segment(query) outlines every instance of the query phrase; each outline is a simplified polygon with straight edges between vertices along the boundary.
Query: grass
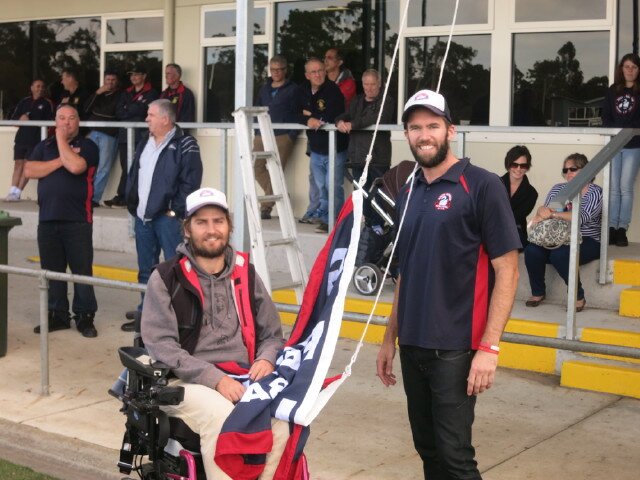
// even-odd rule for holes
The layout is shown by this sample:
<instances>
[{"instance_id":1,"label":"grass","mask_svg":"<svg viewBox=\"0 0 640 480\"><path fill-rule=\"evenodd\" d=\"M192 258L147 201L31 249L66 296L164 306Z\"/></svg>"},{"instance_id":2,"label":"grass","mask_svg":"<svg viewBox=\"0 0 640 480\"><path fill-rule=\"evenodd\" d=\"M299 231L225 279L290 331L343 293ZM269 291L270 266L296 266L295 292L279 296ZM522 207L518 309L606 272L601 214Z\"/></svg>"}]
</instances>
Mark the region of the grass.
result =
<instances>
[{"instance_id":1,"label":"grass","mask_svg":"<svg viewBox=\"0 0 640 480\"><path fill-rule=\"evenodd\" d=\"M4 480L56 480L55 477L35 472L30 468L17 465L4 460L0 459L0 478Z\"/></svg>"}]
</instances>

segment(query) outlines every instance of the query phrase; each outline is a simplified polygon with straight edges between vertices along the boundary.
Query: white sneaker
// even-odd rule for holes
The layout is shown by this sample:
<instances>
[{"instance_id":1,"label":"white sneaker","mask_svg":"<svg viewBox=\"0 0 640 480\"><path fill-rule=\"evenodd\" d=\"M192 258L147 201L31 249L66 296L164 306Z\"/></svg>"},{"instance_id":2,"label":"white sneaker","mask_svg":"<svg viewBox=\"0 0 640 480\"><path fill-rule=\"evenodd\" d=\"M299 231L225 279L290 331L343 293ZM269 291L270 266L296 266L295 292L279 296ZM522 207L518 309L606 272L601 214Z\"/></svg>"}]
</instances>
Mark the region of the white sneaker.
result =
<instances>
[{"instance_id":1,"label":"white sneaker","mask_svg":"<svg viewBox=\"0 0 640 480\"><path fill-rule=\"evenodd\" d=\"M10 202L16 202L20 201L20 196L15 192L11 192L5 197L5 201Z\"/></svg>"}]
</instances>

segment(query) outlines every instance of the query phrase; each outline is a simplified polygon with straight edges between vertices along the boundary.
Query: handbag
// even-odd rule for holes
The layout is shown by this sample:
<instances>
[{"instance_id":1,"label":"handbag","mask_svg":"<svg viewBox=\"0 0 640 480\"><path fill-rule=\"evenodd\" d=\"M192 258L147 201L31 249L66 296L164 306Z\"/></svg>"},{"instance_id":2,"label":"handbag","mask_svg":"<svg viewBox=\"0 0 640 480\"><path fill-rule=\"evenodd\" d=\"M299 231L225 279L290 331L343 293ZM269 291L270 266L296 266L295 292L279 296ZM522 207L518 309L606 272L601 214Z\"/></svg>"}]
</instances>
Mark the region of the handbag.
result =
<instances>
[{"instance_id":1,"label":"handbag","mask_svg":"<svg viewBox=\"0 0 640 480\"><path fill-rule=\"evenodd\" d=\"M528 239L529 242L548 249L555 249L561 246L570 244L571 226L571 222L566 221L558 218L549 218L532 225L530 221L527 229ZM578 243L581 243L581 236L579 232L578 237Z\"/></svg>"}]
</instances>

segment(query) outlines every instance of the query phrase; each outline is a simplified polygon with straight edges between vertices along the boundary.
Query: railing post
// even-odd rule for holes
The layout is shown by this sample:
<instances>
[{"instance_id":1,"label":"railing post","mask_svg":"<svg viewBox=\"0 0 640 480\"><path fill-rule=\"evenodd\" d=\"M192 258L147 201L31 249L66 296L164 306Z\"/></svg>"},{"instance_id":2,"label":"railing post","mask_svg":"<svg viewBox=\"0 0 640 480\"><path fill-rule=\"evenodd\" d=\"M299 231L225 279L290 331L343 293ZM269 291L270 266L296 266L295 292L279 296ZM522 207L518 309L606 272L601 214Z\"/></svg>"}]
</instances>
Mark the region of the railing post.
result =
<instances>
[{"instance_id":1,"label":"railing post","mask_svg":"<svg viewBox=\"0 0 640 480\"><path fill-rule=\"evenodd\" d=\"M460 159L465 157L466 151L466 132L462 132L458 131L457 134L457 157Z\"/></svg>"},{"instance_id":2,"label":"railing post","mask_svg":"<svg viewBox=\"0 0 640 480\"><path fill-rule=\"evenodd\" d=\"M331 233L335 222L335 189L336 187L334 179L335 175L336 147L336 131L332 129L333 130L329 130L329 142L328 175L329 179L328 188L328 229Z\"/></svg>"},{"instance_id":3,"label":"railing post","mask_svg":"<svg viewBox=\"0 0 640 480\"><path fill-rule=\"evenodd\" d=\"M603 170L603 179L602 183L603 197L601 220L601 243L600 248L599 271L598 280L599 284L603 285L607 283L608 263L609 219L610 187L610 182L611 162L607 162ZM605 145L610 141L611 137L607 136L605 139Z\"/></svg>"},{"instance_id":4,"label":"railing post","mask_svg":"<svg viewBox=\"0 0 640 480\"><path fill-rule=\"evenodd\" d=\"M40 130L41 130L41 140L45 140L47 137L48 127L44 126L42 126Z\"/></svg>"},{"instance_id":5,"label":"railing post","mask_svg":"<svg viewBox=\"0 0 640 480\"><path fill-rule=\"evenodd\" d=\"M577 294L579 278L579 255L580 246L579 242L580 222L580 212L581 192L579 192L572 201L571 237L568 276L567 305L566 338L574 341L576 337L576 330L575 322Z\"/></svg>"},{"instance_id":6,"label":"railing post","mask_svg":"<svg viewBox=\"0 0 640 480\"><path fill-rule=\"evenodd\" d=\"M127 127L127 172L123 175L127 175L131 168L133 162L134 150L134 144L135 142L134 137L135 129L131 127ZM129 214L129 237L132 238L135 236L135 228L135 218Z\"/></svg>"},{"instance_id":7,"label":"railing post","mask_svg":"<svg viewBox=\"0 0 640 480\"><path fill-rule=\"evenodd\" d=\"M222 191L228 196L228 183L227 179L228 173L227 165L228 153L228 130L225 128L221 129L220 144L220 186Z\"/></svg>"},{"instance_id":8,"label":"railing post","mask_svg":"<svg viewBox=\"0 0 640 480\"><path fill-rule=\"evenodd\" d=\"M41 365L41 396L47 396L50 394L49 387L49 363L48 322L48 280L46 276L47 271L43 271L40 277L39 287L40 291L40 343Z\"/></svg>"}]
</instances>

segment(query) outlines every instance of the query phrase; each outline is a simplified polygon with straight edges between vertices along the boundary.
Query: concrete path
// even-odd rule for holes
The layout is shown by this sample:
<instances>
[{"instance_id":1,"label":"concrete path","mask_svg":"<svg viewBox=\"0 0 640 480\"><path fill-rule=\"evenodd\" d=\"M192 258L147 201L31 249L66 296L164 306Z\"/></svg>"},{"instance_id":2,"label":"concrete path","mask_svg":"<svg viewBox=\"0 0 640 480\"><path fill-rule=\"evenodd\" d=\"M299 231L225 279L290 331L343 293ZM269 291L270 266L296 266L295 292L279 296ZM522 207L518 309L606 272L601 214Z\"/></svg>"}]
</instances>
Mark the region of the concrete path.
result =
<instances>
[{"instance_id":1,"label":"concrete path","mask_svg":"<svg viewBox=\"0 0 640 480\"><path fill-rule=\"evenodd\" d=\"M31 332L38 319L37 281L12 275L9 282L9 343L7 356L0 360L0 455L63 478L73 479L120 478L115 467L124 423L118 402L107 395L107 390L121 368L116 355L117 346L131 344L132 336L119 330L123 312L136 305L138 295L107 289L96 289L100 311L97 317L98 339L86 339L73 329L50 334L51 396L40 397L40 337ZM640 466L640 450L637 445L637 436L640 431L640 401L610 395L560 388L557 377L501 369L495 387L481 396L478 402L474 440L483 477L489 480L524 479L592 479L606 477L618 480L637 479ZM421 479L421 464L413 449L406 417L402 385L387 389L374 376L376 345L364 345L352 376L335 396L314 424L306 450L313 479L322 480L347 479ZM10 264L29 267L25 258L34 253L35 242L13 241L10 245ZM334 373L341 371L355 348L355 341L341 340L337 346ZM96 263L127 264L131 259L105 252L96 252Z\"/></svg>"}]
</instances>

